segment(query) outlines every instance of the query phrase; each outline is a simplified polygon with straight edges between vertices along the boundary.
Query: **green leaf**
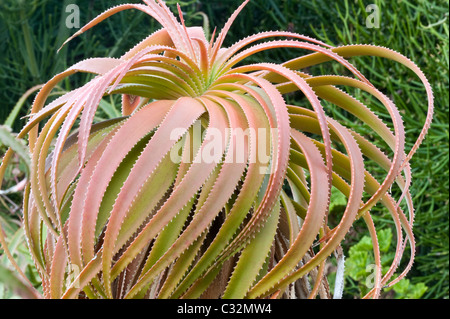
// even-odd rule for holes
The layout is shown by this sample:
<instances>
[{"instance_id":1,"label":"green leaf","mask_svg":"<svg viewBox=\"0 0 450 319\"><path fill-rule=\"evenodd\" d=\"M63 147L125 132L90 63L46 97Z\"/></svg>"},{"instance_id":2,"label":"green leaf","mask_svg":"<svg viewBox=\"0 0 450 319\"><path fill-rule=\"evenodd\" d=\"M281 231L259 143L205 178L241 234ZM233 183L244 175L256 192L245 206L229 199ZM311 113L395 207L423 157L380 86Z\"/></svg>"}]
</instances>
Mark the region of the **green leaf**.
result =
<instances>
[{"instance_id":1,"label":"green leaf","mask_svg":"<svg viewBox=\"0 0 450 319\"><path fill-rule=\"evenodd\" d=\"M335 187L332 187L331 194L330 209L329 207L330 213L338 212L336 211L340 210L344 211L344 210L347 204L347 200L346 196Z\"/></svg>"},{"instance_id":2,"label":"green leaf","mask_svg":"<svg viewBox=\"0 0 450 319\"><path fill-rule=\"evenodd\" d=\"M19 279L14 272L4 266L0 264L0 282L10 289L14 291L14 293L25 299L34 299L38 298L38 294L36 292L34 288L29 286Z\"/></svg>"},{"instance_id":3,"label":"green leaf","mask_svg":"<svg viewBox=\"0 0 450 319\"><path fill-rule=\"evenodd\" d=\"M116 107L112 98L111 97L110 102L109 102L104 99L100 100L99 106L101 110L105 112L107 116L107 118L116 118L121 116L121 114L117 108Z\"/></svg>"},{"instance_id":4,"label":"green leaf","mask_svg":"<svg viewBox=\"0 0 450 319\"><path fill-rule=\"evenodd\" d=\"M409 284L410 286L410 281L407 279L403 279L393 286L393 290L398 294L402 295L406 295L407 291L408 293Z\"/></svg>"},{"instance_id":5,"label":"green leaf","mask_svg":"<svg viewBox=\"0 0 450 319\"><path fill-rule=\"evenodd\" d=\"M267 221L260 231L255 236L242 252L223 297L227 299L239 299L244 298L255 279L263 266L272 246L277 228L280 212L280 206L278 201ZM253 267L247 267L251 263Z\"/></svg>"},{"instance_id":6,"label":"green leaf","mask_svg":"<svg viewBox=\"0 0 450 319\"><path fill-rule=\"evenodd\" d=\"M11 148L15 153L17 153L27 166L27 171L30 165L30 156L28 151L24 143L21 139L17 139L11 132L11 130L9 127L1 125L0 128L0 144L6 145L6 146Z\"/></svg>"},{"instance_id":7,"label":"green leaf","mask_svg":"<svg viewBox=\"0 0 450 319\"><path fill-rule=\"evenodd\" d=\"M351 247L349 252L350 258L354 253L359 252L367 252L372 250L372 242L370 237L366 236L364 236L358 243Z\"/></svg>"},{"instance_id":8,"label":"green leaf","mask_svg":"<svg viewBox=\"0 0 450 319\"><path fill-rule=\"evenodd\" d=\"M417 299L421 298L428 289L428 287L423 283L418 283L414 285L410 285L410 288L407 294L407 299Z\"/></svg>"}]
</instances>

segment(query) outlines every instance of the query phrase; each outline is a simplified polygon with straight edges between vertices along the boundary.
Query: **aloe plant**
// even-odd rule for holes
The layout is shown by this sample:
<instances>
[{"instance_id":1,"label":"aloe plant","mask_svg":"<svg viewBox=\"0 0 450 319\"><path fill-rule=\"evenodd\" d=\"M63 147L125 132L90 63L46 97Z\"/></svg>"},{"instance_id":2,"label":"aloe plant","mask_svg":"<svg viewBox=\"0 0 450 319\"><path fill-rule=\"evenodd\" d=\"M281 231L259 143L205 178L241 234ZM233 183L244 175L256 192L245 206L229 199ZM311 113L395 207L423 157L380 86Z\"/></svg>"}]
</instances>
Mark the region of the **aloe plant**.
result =
<instances>
[{"instance_id":1,"label":"aloe plant","mask_svg":"<svg viewBox=\"0 0 450 319\"><path fill-rule=\"evenodd\" d=\"M223 47L224 40L236 17L249 1L245 1L231 16L219 34L214 31L208 40L202 27L186 27L178 5L179 21L163 1L144 0L145 4L123 4L105 11L83 27L66 42L121 10L136 9L147 13L163 26L119 58L92 58L79 62L46 83L35 98L29 119L17 138L27 137L31 156L29 181L25 189L23 219L29 249L42 280L43 298L298 298L331 297L324 270L326 262L336 252L355 220L363 218L370 232L376 264L375 284L365 297L378 298L382 287L390 287L408 274L414 259L415 242L412 228L414 213L409 187L411 180L409 161L424 138L431 122L433 110L433 95L426 77L414 63L399 53L372 45L350 45L335 47L293 32L273 31L252 35L228 47ZM347 59L356 56L378 56L401 63L416 74L426 89L428 108L427 118L414 146L405 151L405 131L399 110L386 95L378 90ZM370 211L378 202L389 212L396 230L395 257L385 273L381 273L380 249ZM267 63L245 64L245 59L262 51L280 48L310 52L297 58L277 64ZM77 72L92 73L95 77L84 85L50 102L46 99L59 82ZM122 95L122 116L98 123L92 123L103 97ZM372 136L364 136L327 115L324 102L333 104L373 131ZM345 88L361 90L384 106L388 116L384 122L369 107L346 92ZM346 199L345 211L334 226L328 221L333 187ZM326 62L339 63L345 70L343 75L311 75L307 70ZM304 99L303 106L287 104L283 96L295 92ZM407 245L412 252L404 270L397 270ZM14 150L7 150L0 168L1 177ZM370 169L375 164L387 172L382 177L372 175ZM397 198L389 192L394 183L402 191ZM0 240L7 253L6 239L0 234ZM11 260L20 275L20 267Z\"/></svg>"}]
</instances>

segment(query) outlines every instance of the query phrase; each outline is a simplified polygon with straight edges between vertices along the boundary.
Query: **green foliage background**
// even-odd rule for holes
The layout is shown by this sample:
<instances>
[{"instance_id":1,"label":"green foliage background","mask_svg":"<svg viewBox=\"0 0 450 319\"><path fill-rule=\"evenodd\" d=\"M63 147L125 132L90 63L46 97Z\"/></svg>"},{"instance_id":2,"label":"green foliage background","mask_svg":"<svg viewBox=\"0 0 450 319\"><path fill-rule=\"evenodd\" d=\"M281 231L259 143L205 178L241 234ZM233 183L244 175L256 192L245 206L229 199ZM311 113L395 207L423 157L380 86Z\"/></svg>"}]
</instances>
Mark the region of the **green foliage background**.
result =
<instances>
[{"instance_id":1,"label":"green foliage background","mask_svg":"<svg viewBox=\"0 0 450 319\"><path fill-rule=\"evenodd\" d=\"M332 1L322 0L301 1L297 0L252 0L237 19L228 36L225 45L254 33L270 30L288 30L316 37L333 45L367 43L389 47L409 57L424 71L432 85L435 95L435 117L429 134L413 160L412 165L414 182L411 190L416 208L415 231L417 239L417 253L415 265L408 277L412 285L428 286L422 298L449 298L449 292L449 182L448 155L449 141L449 97L448 16L449 2L440 0L371 1L353 0ZM99 13L115 5L127 2L140 3L136 0L0 0L0 123L3 123L22 94L32 86L46 82L54 75L84 58L102 56L118 57L160 26L143 13L134 10L123 12L114 16L71 42L58 53L56 51L66 38L77 30L66 28L65 21L69 13L65 10L68 4L77 4L81 11L80 18L81 26ZM407 144L412 145L425 118L426 105L424 92L417 80L405 68L376 59L359 59L355 64L381 91L388 92L403 114L408 135ZM178 1L169 0L165 2L175 9L175 3L179 2L185 15L187 25L209 25L210 32L215 26L219 29L242 0L201 0ZM0 221L5 225L9 234L20 238L17 228L17 219L21 216L11 216L11 205L20 205L20 196L14 195L0 201ZM367 28L365 23L368 16L366 5L376 3L380 9L380 28ZM345 245L363 245L366 230L357 223L353 235L348 238ZM293 57L295 52L274 52L257 55L259 59L275 62ZM361 292L359 283L348 272L347 277L347 299L356 296ZM78 75L65 81L60 90L69 90L85 80L84 75ZM374 215L377 223L384 225L384 229L391 229L392 225L385 222L382 213ZM26 115L33 98L33 94L26 101L20 112L19 117ZM32 263L25 257L21 257L26 251L18 244L17 254L27 263ZM18 131L24 123L23 119L17 118L12 129ZM14 184L13 172L5 183ZM113 100L106 107L107 112L115 105ZM204 15L197 12L203 12L209 19L205 20ZM28 273L33 275L31 268Z\"/></svg>"}]
</instances>

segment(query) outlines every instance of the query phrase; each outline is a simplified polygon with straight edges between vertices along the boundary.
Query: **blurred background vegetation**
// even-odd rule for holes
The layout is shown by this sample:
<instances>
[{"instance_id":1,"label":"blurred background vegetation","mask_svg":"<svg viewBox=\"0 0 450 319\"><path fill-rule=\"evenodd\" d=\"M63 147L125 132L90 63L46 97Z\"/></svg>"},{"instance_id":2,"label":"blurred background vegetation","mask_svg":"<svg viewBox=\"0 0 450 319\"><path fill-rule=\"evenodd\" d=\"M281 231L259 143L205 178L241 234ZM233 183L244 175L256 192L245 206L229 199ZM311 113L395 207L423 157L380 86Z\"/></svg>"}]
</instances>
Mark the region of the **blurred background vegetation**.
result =
<instances>
[{"instance_id":1,"label":"blurred background vegetation","mask_svg":"<svg viewBox=\"0 0 450 319\"><path fill-rule=\"evenodd\" d=\"M412 162L413 178L412 192L416 216L414 227L417 243L415 264L407 279L382 295L387 298L449 298L449 153L449 56L448 1L405 0L401 1L349 0L336 1L318 0L252 0L237 19L224 44L229 45L241 38L258 32L270 30L289 30L318 38L332 45L367 43L388 47L409 57L424 71L433 87L436 109L433 123L428 135ZM23 96L25 92L46 81L69 66L85 58L105 56L118 57L160 26L144 13L133 10L117 14L71 42L58 53L56 51L67 38L78 29L68 29L65 23L69 13L65 11L69 4L79 5L81 26L103 11L115 5L141 1L105 0L0 0L0 124L8 124L16 132L21 128L34 96L34 90ZM417 78L403 67L377 58L358 58L355 65L381 90L389 94L401 110L407 131L407 146L411 146L417 137L426 115L425 93ZM23 166L18 157L8 171L0 193L0 219L10 243L10 247L30 278L38 286L38 280L27 252L23 234L20 228L21 194L13 189L24 179ZM365 292L364 279L368 274L366 268L371 262L370 242L364 224L357 222L344 245L352 248L347 259L345 299L357 297ZM176 1L168 0L173 9L178 1L184 13L187 25L205 25L211 33L215 26L219 29L242 0L204 0ZM392 225L381 212L374 211L374 218L380 229L379 236L387 252L391 245ZM276 50L256 55L259 60L278 62L294 57L298 52ZM380 9L380 28L367 28L365 22L370 12L366 12L366 5L376 3ZM117 101L105 99L98 119L117 115ZM74 88L86 80L85 75L76 75L65 81L56 93ZM9 298L14 296L0 283L0 298ZM339 216L341 205L336 201L332 206L333 214ZM0 270L9 264L0 251ZM335 117L343 117L331 107L327 110ZM387 114L373 105L381 118ZM6 149L0 144L0 155ZM325 64L322 68L334 68Z\"/></svg>"}]
</instances>

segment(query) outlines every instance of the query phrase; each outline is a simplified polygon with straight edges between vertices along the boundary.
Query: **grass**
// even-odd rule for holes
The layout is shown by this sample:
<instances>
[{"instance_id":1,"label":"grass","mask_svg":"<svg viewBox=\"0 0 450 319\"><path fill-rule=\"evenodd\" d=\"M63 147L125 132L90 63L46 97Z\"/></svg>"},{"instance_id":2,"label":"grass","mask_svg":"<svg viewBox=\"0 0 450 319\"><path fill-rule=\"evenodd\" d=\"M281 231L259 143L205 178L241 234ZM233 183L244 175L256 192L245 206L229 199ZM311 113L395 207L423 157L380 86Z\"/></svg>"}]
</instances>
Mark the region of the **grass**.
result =
<instances>
[{"instance_id":1,"label":"grass","mask_svg":"<svg viewBox=\"0 0 450 319\"><path fill-rule=\"evenodd\" d=\"M288 30L316 37L333 45L363 43L369 43L389 47L411 58L427 75L435 93L435 116L428 135L412 162L414 182L411 189L416 210L415 231L418 246L415 265L408 277L414 285L422 281L428 288L423 298L448 298L449 266L449 214L449 173L448 169L449 155L449 97L448 16L449 2L416 0L398 1L372 1L380 7L380 28L367 28L365 22L369 13L365 11L367 3L360 0L333 1L317 0L308 1L288 0L252 0L231 30L225 44L229 45L249 34L275 29ZM79 4L81 25L111 6L127 2L141 2L136 0L123 1L89 0L3 0L0 4L0 108L0 124L4 122L23 93L32 87L48 80L57 73L86 57L103 56L117 57L157 28L157 24L145 15L136 11L122 12L71 42L57 55L56 50L67 37L75 31L65 27L65 4ZM359 59L365 66L360 70L365 74L370 74L370 80L384 92L393 92L391 97L402 111L408 136L407 145L411 146L418 134L425 117L424 92L415 78L403 67L377 59ZM240 0L210 0L206 1L178 1L186 15L188 25L200 25L206 22L213 28L221 28ZM8 198L0 197L0 211L10 224L10 210L13 204L20 204L20 194ZM65 81L62 91L78 85L85 78L81 75ZM259 55L267 61L277 62L279 51ZM26 101L18 114L19 118L26 114L33 97L33 93ZM114 111L111 107L116 101L105 101L105 116ZM15 121L13 128L17 131L25 122L19 119ZM13 184L18 177L11 171L9 185ZM353 241L358 242L366 233L355 234ZM210 19L205 21L202 14L190 14L199 11L205 13ZM374 214L380 223L384 221L383 214ZM166 1L174 7L176 1ZM293 57L296 52L287 52Z\"/></svg>"}]
</instances>

